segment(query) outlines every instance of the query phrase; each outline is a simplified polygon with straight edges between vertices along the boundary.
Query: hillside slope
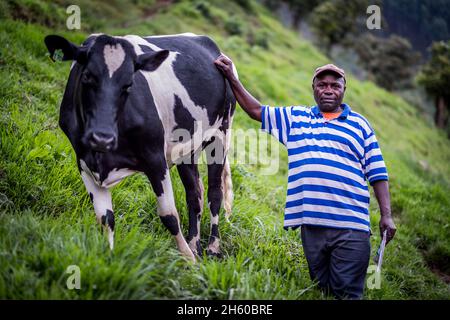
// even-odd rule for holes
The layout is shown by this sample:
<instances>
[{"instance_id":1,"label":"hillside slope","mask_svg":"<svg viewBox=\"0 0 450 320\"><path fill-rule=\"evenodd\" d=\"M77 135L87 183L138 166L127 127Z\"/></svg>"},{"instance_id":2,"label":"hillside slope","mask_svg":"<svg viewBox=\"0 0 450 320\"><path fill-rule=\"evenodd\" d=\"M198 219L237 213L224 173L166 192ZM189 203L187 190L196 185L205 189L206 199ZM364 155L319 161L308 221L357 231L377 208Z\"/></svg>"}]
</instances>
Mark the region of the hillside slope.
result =
<instances>
[{"instance_id":1,"label":"hillside slope","mask_svg":"<svg viewBox=\"0 0 450 320\"><path fill-rule=\"evenodd\" d=\"M106 239L99 231L92 208L76 168L74 152L58 126L59 106L71 63L53 63L48 59L43 41L45 35L56 32L80 44L90 32L102 32L114 35L132 34L145 35L191 32L210 35L236 64L242 82L262 103L274 105L313 105L310 83L313 69L329 61L317 49L284 27L263 7L252 1L243 1L244 7L234 2L208 1L148 2L153 10L142 10L128 2L131 19L127 19L120 1L113 1L105 12L90 10L80 33L65 29L65 1L59 1L51 8L36 1L10 1L17 4L6 9L0 22L0 225L0 298L161 299L165 298L216 299L314 299L323 298L310 279L297 230L286 232L282 227L286 186L287 158L285 151L280 154L281 167L277 175L261 176L262 164L232 164L235 199L233 214L228 222L221 218L220 223L224 260L206 258L194 266L187 265L175 250L175 244L156 216L156 201L147 180L140 174L130 177L113 189L113 202L117 218L116 247L113 253L109 252ZM444 280L450 273L450 142L417 114L416 110L402 99L383 90L368 82L361 82L349 75L345 100L353 109L367 117L375 129L389 171L393 212L398 227L397 238L387 248L380 289L365 290L368 299L409 299L450 298L450 287ZM177 174L173 169L174 191L185 231L187 222L184 192ZM78 265L82 271L81 290L66 290L67 270L68 265ZM378 226L379 214L375 200L371 198L372 252L379 243ZM258 128L258 124L250 120L238 107L233 129ZM201 242L207 243L209 213L205 204ZM90 3L92 9L97 2L80 1L81 5ZM25 14L15 15L19 7ZM27 9L30 3L35 4L32 11Z\"/></svg>"}]
</instances>

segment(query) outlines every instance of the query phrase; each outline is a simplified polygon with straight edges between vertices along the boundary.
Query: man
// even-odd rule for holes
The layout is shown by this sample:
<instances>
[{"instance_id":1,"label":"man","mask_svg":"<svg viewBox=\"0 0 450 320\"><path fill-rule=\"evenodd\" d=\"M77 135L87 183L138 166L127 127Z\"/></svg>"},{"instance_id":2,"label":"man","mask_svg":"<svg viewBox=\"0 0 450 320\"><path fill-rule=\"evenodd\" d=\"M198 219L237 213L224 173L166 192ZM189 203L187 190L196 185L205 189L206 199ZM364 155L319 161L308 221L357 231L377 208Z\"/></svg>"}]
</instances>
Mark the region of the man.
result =
<instances>
[{"instance_id":1,"label":"man","mask_svg":"<svg viewBox=\"0 0 450 320\"><path fill-rule=\"evenodd\" d=\"M368 209L370 196L366 180L372 185L381 211L380 228L381 233L387 230L387 243L395 236L396 228L391 215L388 176L384 161L374 132L368 121L342 102L346 88L345 74L343 70L331 64L316 68L313 78L312 87L317 105L309 108L299 106L291 107L275 107L263 106L242 85L235 74L232 61L223 54L214 62L228 80L238 102L250 117L262 123L262 130L274 136L287 147L289 163L288 187L284 223L285 228L301 226L302 243L312 280L317 281L320 288L338 298L362 299L370 253L370 222Z\"/></svg>"}]
</instances>

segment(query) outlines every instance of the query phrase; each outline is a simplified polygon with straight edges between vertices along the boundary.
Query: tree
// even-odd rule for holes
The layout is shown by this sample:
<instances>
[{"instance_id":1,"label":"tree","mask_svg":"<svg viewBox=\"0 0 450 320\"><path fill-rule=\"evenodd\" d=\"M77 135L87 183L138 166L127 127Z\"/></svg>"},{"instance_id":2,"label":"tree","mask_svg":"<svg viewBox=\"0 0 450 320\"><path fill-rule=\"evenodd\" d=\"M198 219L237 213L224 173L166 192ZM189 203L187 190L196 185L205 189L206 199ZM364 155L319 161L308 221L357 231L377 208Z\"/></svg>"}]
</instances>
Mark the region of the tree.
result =
<instances>
[{"instance_id":1,"label":"tree","mask_svg":"<svg viewBox=\"0 0 450 320\"><path fill-rule=\"evenodd\" d=\"M408 38L415 50L420 51L425 57L428 53L427 48L429 48L433 41L450 40L450 26L448 22L450 19L450 2L447 0L383 0L382 12L388 26L388 34L394 33L406 38Z\"/></svg>"},{"instance_id":2,"label":"tree","mask_svg":"<svg viewBox=\"0 0 450 320\"><path fill-rule=\"evenodd\" d=\"M371 79L380 86L390 91L400 89L411 87L417 61L420 60L420 54L413 51L411 45L408 40L392 34L388 39L379 38L367 33L359 38L359 40L353 45L359 57L360 62L366 71L368 71Z\"/></svg>"},{"instance_id":3,"label":"tree","mask_svg":"<svg viewBox=\"0 0 450 320\"><path fill-rule=\"evenodd\" d=\"M329 56L331 49L334 44L346 44L348 35L353 35L357 33L358 30L364 29L357 23L361 22L360 17L365 16L369 0L353 0L349 1L345 0L330 0L322 3L314 9L309 19L312 29L316 35L320 45L323 47Z\"/></svg>"},{"instance_id":4,"label":"tree","mask_svg":"<svg viewBox=\"0 0 450 320\"><path fill-rule=\"evenodd\" d=\"M435 116L435 123L437 127L443 129L447 128L449 115L450 99L450 41L434 42L431 47L431 59L424 65L417 81L424 86L427 92L435 98L436 111Z\"/></svg>"},{"instance_id":5,"label":"tree","mask_svg":"<svg viewBox=\"0 0 450 320\"><path fill-rule=\"evenodd\" d=\"M286 0L290 8L293 12L293 22L294 26L298 27L300 23L300 21L311 13L315 7L319 5L320 2L323 2L323 0Z\"/></svg>"}]
</instances>

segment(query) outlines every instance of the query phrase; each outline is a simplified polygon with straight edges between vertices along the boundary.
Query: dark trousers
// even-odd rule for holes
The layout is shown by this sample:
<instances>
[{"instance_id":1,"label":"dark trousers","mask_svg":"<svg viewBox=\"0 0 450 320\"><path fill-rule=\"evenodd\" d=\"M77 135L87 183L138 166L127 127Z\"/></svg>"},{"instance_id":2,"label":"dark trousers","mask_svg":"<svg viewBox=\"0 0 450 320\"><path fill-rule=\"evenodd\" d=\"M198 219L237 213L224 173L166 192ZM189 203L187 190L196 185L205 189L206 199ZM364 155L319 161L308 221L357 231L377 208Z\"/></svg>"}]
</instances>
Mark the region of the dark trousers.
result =
<instances>
[{"instance_id":1,"label":"dark trousers","mask_svg":"<svg viewBox=\"0 0 450 320\"><path fill-rule=\"evenodd\" d=\"M308 264L311 279L318 282L319 287L323 290L334 295L337 299L362 299L366 275L370 257L370 234L367 232L348 229L339 229L307 225L302 225L301 230L301 238L304 251Z\"/></svg>"}]
</instances>

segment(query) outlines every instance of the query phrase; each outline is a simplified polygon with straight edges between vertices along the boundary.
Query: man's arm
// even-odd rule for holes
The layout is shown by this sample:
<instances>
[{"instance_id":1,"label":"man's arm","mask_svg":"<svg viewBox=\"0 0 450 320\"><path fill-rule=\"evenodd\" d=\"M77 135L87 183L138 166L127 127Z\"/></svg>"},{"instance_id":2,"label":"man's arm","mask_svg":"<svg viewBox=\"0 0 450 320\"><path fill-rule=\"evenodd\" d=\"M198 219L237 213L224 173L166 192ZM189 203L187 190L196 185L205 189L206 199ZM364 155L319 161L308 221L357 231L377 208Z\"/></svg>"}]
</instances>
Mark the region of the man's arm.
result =
<instances>
[{"instance_id":1,"label":"man's arm","mask_svg":"<svg viewBox=\"0 0 450 320\"><path fill-rule=\"evenodd\" d=\"M387 231L387 238L386 243L393 239L396 232L396 227L392 218L390 202L390 198L389 187L388 181L382 180L373 182L373 187L379 206L381 214L380 223L380 230L381 236L386 229Z\"/></svg>"},{"instance_id":2,"label":"man's arm","mask_svg":"<svg viewBox=\"0 0 450 320\"><path fill-rule=\"evenodd\" d=\"M255 120L261 122L261 103L248 92L236 76L233 71L233 62L227 57L222 53L214 62L219 70L221 71L228 80L235 96L239 104L250 117Z\"/></svg>"}]
</instances>

